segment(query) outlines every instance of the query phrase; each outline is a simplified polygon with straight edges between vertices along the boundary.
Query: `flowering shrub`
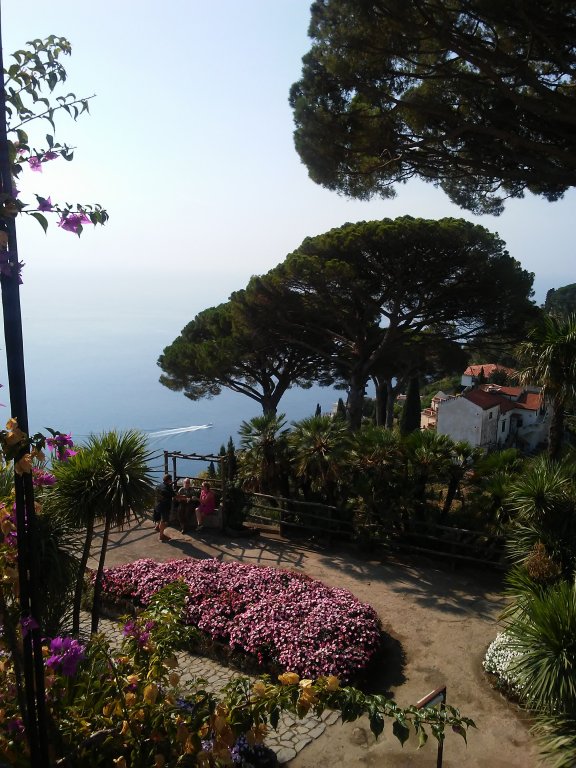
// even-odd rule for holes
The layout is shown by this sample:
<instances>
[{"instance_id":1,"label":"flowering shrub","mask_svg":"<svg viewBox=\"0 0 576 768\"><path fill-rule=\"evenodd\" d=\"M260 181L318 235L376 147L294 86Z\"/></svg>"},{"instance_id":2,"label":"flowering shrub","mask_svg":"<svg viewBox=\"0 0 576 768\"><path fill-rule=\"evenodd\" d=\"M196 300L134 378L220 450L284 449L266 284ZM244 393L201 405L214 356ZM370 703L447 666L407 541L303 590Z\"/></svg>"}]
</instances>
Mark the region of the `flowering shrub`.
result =
<instances>
[{"instance_id":1,"label":"flowering shrub","mask_svg":"<svg viewBox=\"0 0 576 768\"><path fill-rule=\"evenodd\" d=\"M151 599L147 610L125 624L121 648L115 652L101 635L94 635L86 646L72 638L56 638L45 643L45 679L48 713L51 720L51 759L54 765L111 766L118 768L168 768L172 766L201 766L209 768L224 766L263 766L276 764L262 743L270 726L276 728L281 711L290 711L300 718L311 710L319 714L327 708L342 710L344 719L351 721L367 713L375 735L382 733L385 717L394 720L393 734L403 742L413 728L424 743L429 725L435 738L443 738L446 726L464 737L472 722L450 706L447 710L402 708L381 696L368 696L352 688L343 688L335 676L320 677L316 682L291 672L281 675L275 684L268 676L254 682L244 677L233 680L218 697L207 692L201 680L183 686L174 651L187 645L194 630L182 622L188 589L181 582L161 590ZM16 701L14 661L6 650L0 651L0 710L3 718L0 733L0 759L14 766L30 766L30 761L20 712Z\"/></svg>"},{"instance_id":2,"label":"flowering shrub","mask_svg":"<svg viewBox=\"0 0 576 768\"><path fill-rule=\"evenodd\" d=\"M346 681L353 678L366 667L381 645L382 633L377 613L368 605L360 602L347 590L330 587L297 573L270 568L231 562L187 559L158 563L150 559L142 559L129 564L105 569L103 581L103 595L119 599L129 598L139 605L148 605L154 594L165 585L181 580L189 587L186 615L187 623L196 626L212 638L254 655L262 662L271 661L308 677L335 675Z\"/></svg>"},{"instance_id":3,"label":"flowering shrub","mask_svg":"<svg viewBox=\"0 0 576 768\"><path fill-rule=\"evenodd\" d=\"M511 645L511 639L506 632L500 632L488 647L483 664L485 670L496 678L496 687L512 698L520 697L521 691L521 687L517 680L514 670L514 665L520 655L519 651L515 650Z\"/></svg>"}]
</instances>

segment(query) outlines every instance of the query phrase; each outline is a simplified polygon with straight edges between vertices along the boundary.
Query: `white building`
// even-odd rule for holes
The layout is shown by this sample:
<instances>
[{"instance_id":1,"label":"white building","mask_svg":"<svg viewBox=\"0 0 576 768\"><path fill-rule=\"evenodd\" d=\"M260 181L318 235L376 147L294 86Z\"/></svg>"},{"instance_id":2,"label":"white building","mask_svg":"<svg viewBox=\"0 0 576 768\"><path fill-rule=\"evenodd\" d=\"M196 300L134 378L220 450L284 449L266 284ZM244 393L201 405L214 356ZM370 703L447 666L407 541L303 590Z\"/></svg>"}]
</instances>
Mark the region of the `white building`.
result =
<instances>
[{"instance_id":1,"label":"white building","mask_svg":"<svg viewBox=\"0 0 576 768\"><path fill-rule=\"evenodd\" d=\"M535 387L510 387L488 384L465 391L460 395L439 401L437 413L437 432L448 436L456 441L464 441L475 447L479 447L487 451L498 448L517 447L526 452L532 452L547 441L549 417L540 389Z\"/></svg>"}]
</instances>

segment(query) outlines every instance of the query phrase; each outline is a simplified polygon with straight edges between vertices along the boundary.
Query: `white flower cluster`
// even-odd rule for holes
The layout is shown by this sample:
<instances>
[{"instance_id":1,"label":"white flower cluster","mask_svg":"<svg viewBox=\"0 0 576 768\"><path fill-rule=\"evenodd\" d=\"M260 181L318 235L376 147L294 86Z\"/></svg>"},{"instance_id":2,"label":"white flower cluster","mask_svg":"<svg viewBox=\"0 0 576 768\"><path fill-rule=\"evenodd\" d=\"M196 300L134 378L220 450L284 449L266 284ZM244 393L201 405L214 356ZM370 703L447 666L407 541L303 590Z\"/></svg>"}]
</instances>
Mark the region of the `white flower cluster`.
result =
<instances>
[{"instance_id":1,"label":"white flower cluster","mask_svg":"<svg viewBox=\"0 0 576 768\"><path fill-rule=\"evenodd\" d=\"M486 671L498 678L497 687L502 689L509 694L520 696L522 687L517 680L514 668L515 663L521 654L511 646L511 640L506 631L498 634L489 646L487 650L483 664Z\"/></svg>"}]
</instances>

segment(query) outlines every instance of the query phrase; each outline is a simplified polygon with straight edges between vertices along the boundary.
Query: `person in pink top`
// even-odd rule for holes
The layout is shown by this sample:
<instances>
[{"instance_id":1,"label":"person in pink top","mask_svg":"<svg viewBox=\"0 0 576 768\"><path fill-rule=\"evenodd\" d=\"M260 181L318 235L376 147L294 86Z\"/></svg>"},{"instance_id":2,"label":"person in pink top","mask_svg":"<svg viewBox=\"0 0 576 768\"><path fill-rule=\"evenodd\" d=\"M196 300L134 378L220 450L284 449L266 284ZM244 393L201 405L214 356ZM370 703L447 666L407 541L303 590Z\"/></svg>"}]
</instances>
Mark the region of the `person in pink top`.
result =
<instances>
[{"instance_id":1,"label":"person in pink top","mask_svg":"<svg viewBox=\"0 0 576 768\"><path fill-rule=\"evenodd\" d=\"M196 516L198 528L202 528L204 520L206 517L214 513L216 505L216 501L215 496L208 482L203 482L201 488L199 501L199 505L196 509Z\"/></svg>"}]
</instances>

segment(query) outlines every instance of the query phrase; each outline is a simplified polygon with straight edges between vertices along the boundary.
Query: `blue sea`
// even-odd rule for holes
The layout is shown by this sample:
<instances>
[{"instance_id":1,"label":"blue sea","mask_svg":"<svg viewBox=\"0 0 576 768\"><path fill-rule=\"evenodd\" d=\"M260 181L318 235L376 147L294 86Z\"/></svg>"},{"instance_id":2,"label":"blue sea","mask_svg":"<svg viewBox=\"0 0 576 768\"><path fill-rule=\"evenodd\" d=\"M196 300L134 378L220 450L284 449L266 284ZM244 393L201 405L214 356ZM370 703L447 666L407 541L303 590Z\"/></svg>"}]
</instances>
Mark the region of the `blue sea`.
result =
<instances>
[{"instance_id":1,"label":"blue sea","mask_svg":"<svg viewBox=\"0 0 576 768\"><path fill-rule=\"evenodd\" d=\"M217 454L230 437L239 445L237 434L242 422L262 413L260 406L248 397L225 390L218 397L192 402L181 393L171 391L159 383L160 370L156 361L164 346L171 341L160 329L138 329L131 325L92 323L83 318L81 325L67 324L51 334L52 338L44 338L39 324L24 330L29 422L31 432L43 431L48 427L70 434L80 444L90 435L113 429L138 429L146 434L154 457L151 466L157 474L163 470L163 451L180 451L184 453ZM286 414L287 423L314 414L318 402L324 412L330 411L339 394L330 389L315 387L309 390L297 388L287 391L277 411ZM1 401L9 404L7 392Z\"/></svg>"}]
</instances>

